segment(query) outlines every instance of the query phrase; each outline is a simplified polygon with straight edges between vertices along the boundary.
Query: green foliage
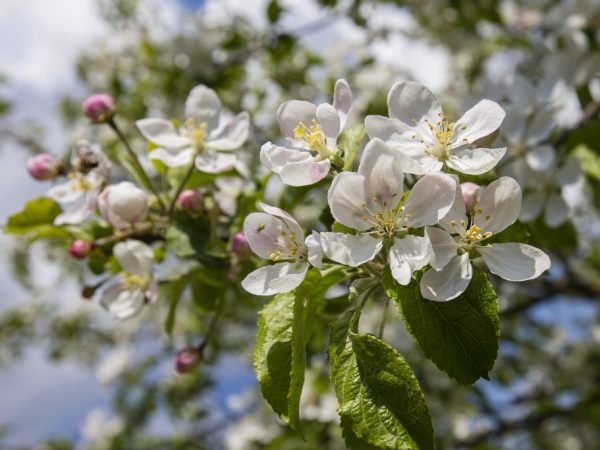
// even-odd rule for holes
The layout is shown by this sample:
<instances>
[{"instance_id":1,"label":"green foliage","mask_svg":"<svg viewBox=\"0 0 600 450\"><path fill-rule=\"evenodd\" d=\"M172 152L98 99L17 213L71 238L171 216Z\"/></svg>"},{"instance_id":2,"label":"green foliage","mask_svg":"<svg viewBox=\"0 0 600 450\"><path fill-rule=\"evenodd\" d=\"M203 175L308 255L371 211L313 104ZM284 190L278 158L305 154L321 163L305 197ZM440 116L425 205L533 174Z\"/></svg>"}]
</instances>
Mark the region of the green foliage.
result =
<instances>
[{"instance_id":1,"label":"green foliage","mask_svg":"<svg viewBox=\"0 0 600 450\"><path fill-rule=\"evenodd\" d=\"M278 21L281 15L284 10L281 6L278 0L271 0L268 5L267 8L267 17L270 23L272 24Z\"/></svg>"},{"instance_id":2,"label":"green foliage","mask_svg":"<svg viewBox=\"0 0 600 450\"><path fill-rule=\"evenodd\" d=\"M597 152L596 152L589 147L583 144L576 147L571 153L580 159L584 173L588 180L592 189L594 204L596 208L600 208L600 157Z\"/></svg>"},{"instance_id":3,"label":"green foliage","mask_svg":"<svg viewBox=\"0 0 600 450\"><path fill-rule=\"evenodd\" d=\"M366 129L363 124L359 124L344 131L340 138L339 147L343 153L343 170L348 171L352 170L356 156L366 135Z\"/></svg>"},{"instance_id":4,"label":"green foliage","mask_svg":"<svg viewBox=\"0 0 600 450\"><path fill-rule=\"evenodd\" d=\"M40 197L26 202L24 209L17 213L10 216L4 228L4 232L20 235L27 235L32 240L43 238L64 238L69 236L69 232L64 228L53 225L54 220L62 211L59 205L52 199L45 197Z\"/></svg>"},{"instance_id":5,"label":"green foliage","mask_svg":"<svg viewBox=\"0 0 600 450\"><path fill-rule=\"evenodd\" d=\"M576 249L578 244L578 236L576 228L571 221L567 221L558 227L552 228L547 225L542 217L538 217L535 221L526 224L531 237L531 244L538 247L555 249L565 251L572 251Z\"/></svg>"},{"instance_id":6,"label":"green foliage","mask_svg":"<svg viewBox=\"0 0 600 450\"><path fill-rule=\"evenodd\" d=\"M455 299L445 302L433 302L421 297L418 280L414 278L408 286L399 285L392 277L389 268L385 271L383 283L387 293L401 313L407 328L428 358L460 384L465 385L474 383L479 377L487 378L497 356L499 341L499 327L497 295L487 277L482 271L474 266L472 279L466 291Z\"/></svg>"},{"instance_id":7,"label":"green foliage","mask_svg":"<svg viewBox=\"0 0 600 450\"><path fill-rule=\"evenodd\" d=\"M329 354L333 380L340 405L338 410L345 428L344 434L351 449L368 449L374 447L382 449L434 449L433 429L427 405L416 378L402 356L386 343L371 335L355 333L358 310L350 310L332 326Z\"/></svg>"}]
</instances>

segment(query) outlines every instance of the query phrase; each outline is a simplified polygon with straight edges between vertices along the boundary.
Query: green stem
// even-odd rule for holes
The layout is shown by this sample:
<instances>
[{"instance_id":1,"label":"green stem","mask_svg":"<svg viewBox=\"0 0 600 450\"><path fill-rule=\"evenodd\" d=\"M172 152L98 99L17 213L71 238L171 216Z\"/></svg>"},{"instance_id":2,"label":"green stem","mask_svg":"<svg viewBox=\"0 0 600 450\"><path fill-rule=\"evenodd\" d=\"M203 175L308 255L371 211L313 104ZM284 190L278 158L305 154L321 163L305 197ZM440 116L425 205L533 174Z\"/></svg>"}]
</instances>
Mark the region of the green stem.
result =
<instances>
[{"instance_id":1,"label":"green stem","mask_svg":"<svg viewBox=\"0 0 600 450\"><path fill-rule=\"evenodd\" d=\"M139 175L143 178L143 180L146 185L152 192L156 197L160 205L162 212L166 211L166 207L162 199L153 184L148 175L140 163L136 154L133 150L128 141L126 137L113 119L111 119L108 124L118 137L124 145L131 158L133 163L139 171Z\"/></svg>"},{"instance_id":2,"label":"green stem","mask_svg":"<svg viewBox=\"0 0 600 450\"><path fill-rule=\"evenodd\" d=\"M189 180L193 173L195 168L195 164L193 160L185 175L178 187L173 198L169 207L168 214L169 217L172 218L176 204L178 198L182 191L183 191L186 184Z\"/></svg>"},{"instance_id":3,"label":"green stem","mask_svg":"<svg viewBox=\"0 0 600 450\"><path fill-rule=\"evenodd\" d=\"M378 339L383 339L384 330L387 318L387 310L390 302L390 298L388 297L387 297L384 305L382 314L382 318L378 334Z\"/></svg>"}]
</instances>

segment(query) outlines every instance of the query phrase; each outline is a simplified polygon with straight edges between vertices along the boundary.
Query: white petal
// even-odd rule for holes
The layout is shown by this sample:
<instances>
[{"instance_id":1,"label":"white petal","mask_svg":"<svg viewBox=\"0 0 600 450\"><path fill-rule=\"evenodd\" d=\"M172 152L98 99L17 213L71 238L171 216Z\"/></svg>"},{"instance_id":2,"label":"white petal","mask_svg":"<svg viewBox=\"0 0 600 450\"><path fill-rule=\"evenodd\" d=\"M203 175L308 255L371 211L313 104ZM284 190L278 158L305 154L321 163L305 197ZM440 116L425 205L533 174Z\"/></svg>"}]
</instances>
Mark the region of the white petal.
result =
<instances>
[{"instance_id":1,"label":"white petal","mask_svg":"<svg viewBox=\"0 0 600 450\"><path fill-rule=\"evenodd\" d=\"M426 237L408 235L403 238L394 238L394 245L390 248L389 257L389 262L392 275L399 284L406 285L410 283L414 271L418 270L427 265L431 256L431 249L429 241Z\"/></svg>"},{"instance_id":2,"label":"white petal","mask_svg":"<svg viewBox=\"0 0 600 450\"><path fill-rule=\"evenodd\" d=\"M333 107L337 110L340 120L340 130L344 129L347 118L350 114L353 106L353 95L349 85L345 79L338 79L335 84L333 99Z\"/></svg>"},{"instance_id":3,"label":"white petal","mask_svg":"<svg viewBox=\"0 0 600 450\"><path fill-rule=\"evenodd\" d=\"M186 137L180 135L174 125L170 121L157 118L149 118L136 121L136 125L142 135L149 141L159 146L169 148L180 148L190 145L190 140Z\"/></svg>"},{"instance_id":4,"label":"white petal","mask_svg":"<svg viewBox=\"0 0 600 450\"><path fill-rule=\"evenodd\" d=\"M547 200L545 192L541 191L534 191L525 194L523 198L519 219L524 222L528 222L533 220L537 218L543 210Z\"/></svg>"},{"instance_id":5,"label":"white petal","mask_svg":"<svg viewBox=\"0 0 600 450\"><path fill-rule=\"evenodd\" d=\"M163 163L165 166L173 168L189 165L193 161L194 150L191 148L186 148L182 150L176 149L158 148L149 153L149 160L157 160Z\"/></svg>"},{"instance_id":6,"label":"white petal","mask_svg":"<svg viewBox=\"0 0 600 450\"><path fill-rule=\"evenodd\" d=\"M209 149L196 157L195 162L197 169L203 172L216 174L225 172L230 170L233 168L236 161L236 157L234 154L220 153Z\"/></svg>"},{"instance_id":7,"label":"white petal","mask_svg":"<svg viewBox=\"0 0 600 450\"><path fill-rule=\"evenodd\" d=\"M121 283L117 283L104 290L100 299L101 305L107 309L111 314L114 317L121 320L135 316L141 311L145 303L145 296L141 289L130 290L125 288Z\"/></svg>"},{"instance_id":8,"label":"white petal","mask_svg":"<svg viewBox=\"0 0 600 450\"><path fill-rule=\"evenodd\" d=\"M85 195L81 187L80 179L74 178L64 183L60 184L54 186L47 191L46 196L60 203L66 203L75 201Z\"/></svg>"},{"instance_id":9,"label":"white petal","mask_svg":"<svg viewBox=\"0 0 600 450\"><path fill-rule=\"evenodd\" d=\"M437 158L428 153L425 144L414 140L410 132L401 135L397 134L392 135L390 139L386 143L392 148L404 156L402 162L404 172L419 175L423 175L441 171L443 167L443 162Z\"/></svg>"},{"instance_id":10,"label":"white petal","mask_svg":"<svg viewBox=\"0 0 600 450\"><path fill-rule=\"evenodd\" d=\"M510 243L494 244L487 247L482 247L478 248L479 252L487 264L490 271L504 279L511 281L524 281L536 278L545 271L550 268L550 259L545 253L535 247L526 244Z\"/></svg>"},{"instance_id":11,"label":"white petal","mask_svg":"<svg viewBox=\"0 0 600 450\"><path fill-rule=\"evenodd\" d=\"M390 90L387 98L389 113L389 117L398 119L408 125L413 126L417 123L424 124L426 120L435 124L442 116L442 110L439 102L435 95L428 89L419 83L410 81L403 81L394 84Z\"/></svg>"},{"instance_id":12,"label":"white petal","mask_svg":"<svg viewBox=\"0 0 600 450\"><path fill-rule=\"evenodd\" d=\"M301 284L309 267L308 264L282 262L275 264L262 267L248 274L242 282L243 288L250 293L256 295L273 295L279 293L291 291Z\"/></svg>"},{"instance_id":13,"label":"white petal","mask_svg":"<svg viewBox=\"0 0 600 450\"><path fill-rule=\"evenodd\" d=\"M431 269L425 273L420 282L420 290L423 297L430 300L441 302L449 301L457 297L465 291L472 277L472 268L470 263L468 254L454 256L446 266L442 270L438 271Z\"/></svg>"},{"instance_id":14,"label":"white petal","mask_svg":"<svg viewBox=\"0 0 600 450\"><path fill-rule=\"evenodd\" d=\"M316 111L316 117L318 122L321 126L323 133L329 141L335 144L335 141L340 133L340 119L337 111L332 105L325 103L319 105Z\"/></svg>"},{"instance_id":15,"label":"white petal","mask_svg":"<svg viewBox=\"0 0 600 450\"><path fill-rule=\"evenodd\" d=\"M369 208L373 212L380 212L384 207L388 209L393 209L402 198L404 178L402 168L402 158L398 152L386 146L384 142L377 138L370 141L367 145L362 156L357 172L365 178L365 190L366 202Z\"/></svg>"},{"instance_id":16,"label":"white petal","mask_svg":"<svg viewBox=\"0 0 600 450\"><path fill-rule=\"evenodd\" d=\"M250 247L254 253L263 258L270 259L272 253L279 251L284 242L282 239L282 232L288 232L283 221L269 214L259 212L249 214L244 221L244 233Z\"/></svg>"},{"instance_id":17,"label":"white petal","mask_svg":"<svg viewBox=\"0 0 600 450\"><path fill-rule=\"evenodd\" d=\"M320 234L321 244L325 255L330 259L339 263L355 267L359 266L373 259L383 247L383 239L379 238L374 238L368 235L353 235L341 233L326 232Z\"/></svg>"},{"instance_id":18,"label":"white petal","mask_svg":"<svg viewBox=\"0 0 600 450\"><path fill-rule=\"evenodd\" d=\"M331 165L330 161L327 159L321 161L311 160L302 162L290 163L282 168L279 174L283 183L290 186L305 186L317 183L328 175Z\"/></svg>"},{"instance_id":19,"label":"white petal","mask_svg":"<svg viewBox=\"0 0 600 450\"><path fill-rule=\"evenodd\" d=\"M542 146L537 146L528 151L525 156L526 161L530 168L536 171L545 171L551 168L554 162L555 158L555 152L553 147L549 145L540 145Z\"/></svg>"},{"instance_id":20,"label":"white petal","mask_svg":"<svg viewBox=\"0 0 600 450\"><path fill-rule=\"evenodd\" d=\"M56 217L54 221L54 225L62 225L66 224L77 225L84 222L93 215L97 207L97 202L98 192L87 192L82 201L77 202Z\"/></svg>"},{"instance_id":21,"label":"white petal","mask_svg":"<svg viewBox=\"0 0 600 450\"><path fill-rule=\"evenodd\" d=\"M454 128L455 132L452 142L451 148L473 143L479 139L488 136L497 130L502 123L506 114L503 108L497 103L490 100L484 99L467 111L456 123Z\"/></svg>"},{"instance_id":22,"label":"white petal","mask_svg":"<svg viewBox=\"0 0 600 450\"><path fill-rule=\"evenodd\" d=\"M333 217L339 222L348 227L359 230L369 230L373 225L363 219L367 213L365 206L366 201L365 196L365 181L364 177L356 173L348 172L342 172L335 177L328 192L328 202Z\"/></svg>"},{"instance_id":23,"label":"white petal","mask_svg":"<svg viewBox=\"0 0 600 450\"><path fill-rule=\"evenodd\" d=\"M559 193L553 193L549 198L546 207L544 220L547 225L552 228L555 228L561 225L566 221L570 214L570 210L568 205Z\"/></svg>"},{"instance_id":24,"label":"white petal","mask_svg":"<svg viewBox=\"0 0 600 450\"><path fill-rule=\"evenodd\" d=\"M474 223L483 230L495 233L503 230L516 221L520 213L522 198L521 189L518 183L513 179L509 177L501 177L490 184L480 192L479 202L475 205L475 210L481 208L482 212L475 215ZM486 219L489 214L489 220Z\"/></svg>"},{"instance_id":25,"label":"white petal","mask_svg":"<svg viewBox=\"0 0 600 450\"><path fill-rule=\"evenodd\" d=\"M473 149L460 149L452 151L446 163L451 168L465 174L476 175L482 174L493 169L502 158L506 152L506 148L477 148Z\"/></svg>"},{"instance_id":26,"label":"white petal","mask_svg":"<svg viewBox=\"0 0 600 450\"><path fill-rule=\"evenodd\" d=\"M209 132L217 127L222 106L220 99L214 90L204 85L198 85L192 89L186 100L185 107L185 112L186 118L192 118L201 123L206 123Z\"/></svg>"},{"instance_id":27,"label":"white petal","mask_svg":"<svg viewBox=\"0 0 600 450\"><path fill-rule=\"evenodd\" d=\"M262 164L275 173L280 173L281 169L290 163L306 161L311 161L313 158L308 151L296 150L290 149L272 144L270 141L261 146L260 157Z\"/></svg>"},{"instance_id":28,"label":"white petal","mask_svg":"<svg viewBox=\"0 0 600 450\"><path fill-rule=\"evenodd\" d=\"M454 202L456 193L456 180L450 176L445 174L444 173L426 175L416 182L403 206L407 224L414 228L436 224L447 215Z\"/></svg>"},{"instance_id":29,"label":"white petal","mask_svg":"<svg viewBox=\"0 0 600 450\"><path fill-rule=\"evenodd\" d=\"M295 141L294 130L300 123L310 126L312 122L312 120L316 118L316 106L309 102L297 100L292 100L284 103L279 107L277 113L279 125L282 132L286 137Z\"/></svg>"},{"instance_id":30,"label":"white petal","mask_svg":"<svg viewBox=\"0 0 600 450\"><path fill-rule=\"evenodd\" d=\"M271 206L265 203L259 202L258 205L265 213L272 215L281 219L285 222L289 230L295 233L296 237L298 241L302 241L304 238L304 233L295 218L285 211L277 207Z\"/></svg>"},{"instance_id":31,"label":"white petal","mask_svg":"<svg viewBox=\"0 0 600 450\"><path fill-rule=\"evenodd\" d=\"M126 272L142 276L147 276L152 273L154 261L154 253L151 247L141 241L130 239L119 243L114 246L113 253L121 266Z\"/></svg>"},{"instance_id":32,"label":"white petal","mask_svg":"<svg viewBox=\"0 0 600 450\"><path fill-rule=\"evenodd\" d=\"M583 175L583 171L581 165L581 161L574 157L569 157L562 167L558 171L556 179L558 185L562 186L569 185L577 183L582 179Z\"/></svg>"},{"instance_id":33,"label":"white petal","mask_svg":"<svg viewBox=\"0 0 600 450\"><path fill-rule=\"evenodd\" d=\"M242 146L248 137L250 126L250 120L248 112L241 112L229 121L225 126L214 131L207 139L207 146L213 149L220 150L233 150Z\"/></svg>"},{"instance_id":34,"label":"white petal","mask_svg":"<svg viewBox=\"0 0 600 450\"><path fill-rule=\"evenodd\" d=\"M389 118L384 116L370 115L365 118L365 125L367 133L370 139L378 138L387 141L391 139L394 134L400 135L409 130L409 127L398 120Z\"/></svg>"},{"instance_id":35,"label":"white petal","mask_svg":"<svg viewBox=\"0 0 600 450\"><path fill-rule=\"evenodd\" d=\"M314 230L311 235L306 238L305 243L308 249L308 259L311 265L318 268L322 268L322 261L324 254L321 244L320 234Z\"/></svg>"},{"instance_id":36,"label":"white petal","mask_svg":"<svg viewBox=\"0 0 600 450\"><path fill-rule=\"evenodd\" d=\"M446 266L451 259L456 256L459 245L453 237L445 231L438 228L425 227L425 234L429 240L432 251L432 255L429 262L434 269L439 270Z\"/></svg>"},{"instance_id":37,"label":"white petal","mask_svg":"<svg viewBox=\"0 0 600 450\"><path fill-rule=\"evenodd\" d=\"M460 185L457 184L454 196L454 200L452 206L448 212L438 223L450 234L459 234L464 235L466 231L467 219L465 204Z\"/></svg>"}]
</instances>

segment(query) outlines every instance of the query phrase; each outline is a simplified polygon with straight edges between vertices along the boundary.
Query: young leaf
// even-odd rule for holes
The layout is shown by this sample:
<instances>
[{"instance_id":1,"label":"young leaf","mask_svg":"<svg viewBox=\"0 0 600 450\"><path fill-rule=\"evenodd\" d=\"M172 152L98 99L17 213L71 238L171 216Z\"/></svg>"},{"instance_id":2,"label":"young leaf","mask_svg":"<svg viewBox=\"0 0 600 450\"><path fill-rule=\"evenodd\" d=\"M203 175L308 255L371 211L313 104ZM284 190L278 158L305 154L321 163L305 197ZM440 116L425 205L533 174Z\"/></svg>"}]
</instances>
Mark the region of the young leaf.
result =
<instances>
[{"instance_id":1,"label":"young leaf","mask_svg":"<svg viewBox=\"0 0 600 450\"><path fill-rule=\"evenodd\" d=\"M348 171L352 170L353 164L362 142L366 134L366 129L364 125L360 124L343 132L340 138L339 146L343 153L343 170Z\"/></svg>"},{"instance_id":2,"label":"young leaf","mask_svg":"<svg viewBox=\"0 0 600 450\"><path fill-rule=\"evenodd\" d=\"M4 229L5 233L20 234L27 234L31 235L32 239L58 237L68 237L69 233L66 229L59 227L53 225L53 221L61 212L61 207L54 200L44 197L40 197L27 202L21 211L8 217L6 225Z\"/></svg>"},{"instance_id":3,"label":"young leaf","mask_svg":"<svg viewBox=\"0 0 600 450\"><path fill-rule=\"evenodd\" d=\"M333 380L340 405L339 411L345 431L344 436L351 449L370 449L374 447L384 449L434 449L434 444L432 423L424 397L416 378L401 355L388 345L374 336L354 333L351 329L356 318L357 310L349 310L332 328L329 352Z\"/></svg>"},{"instance_id":4,"label":"young leaf","mask_svg":"<svg viewBox=\"0 0 600 450\"><path fill-rule=\"evenodd\" d=\"M392 278L389 268L384 272L383 283L388 295L401 312L407 328L426 356L461 385L473 384L479 377L487 378L489 372L493 367L498 352L499 328L497 295L487 277L482 271L474 267L472 279L466 291L455 299L445 302L436 302L425 299L421 296L418 281L414 280L407 286L400 285Z\"/></svg>"}]
</instances>

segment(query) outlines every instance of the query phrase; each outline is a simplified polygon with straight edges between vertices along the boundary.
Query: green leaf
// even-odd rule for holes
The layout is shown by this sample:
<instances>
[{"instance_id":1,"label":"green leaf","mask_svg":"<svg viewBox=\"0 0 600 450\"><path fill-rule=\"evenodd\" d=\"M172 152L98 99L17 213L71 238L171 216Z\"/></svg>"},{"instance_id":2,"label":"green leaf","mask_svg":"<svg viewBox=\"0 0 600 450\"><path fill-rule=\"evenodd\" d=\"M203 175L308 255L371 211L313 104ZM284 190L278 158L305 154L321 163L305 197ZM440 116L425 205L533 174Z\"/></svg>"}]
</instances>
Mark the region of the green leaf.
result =
<instances>
[{"instance_id":1,"label":"green leaf","mask_svg":"<svg viewBox=\"0 0 600 450\"><path fill-rule=\"evenodd\" d=\"M344 435L350 448L369 450L374 447L382 449L434 449L433 428L427 405L417 380L402 356L386 343L371 335L358 334L351 331L356 320L357 310L349 310L332 328L329 352L333 380L340 405L338 410L345 430Z\"/></svg>"},{"instance_id":2,"label":"green leaf","mask_svg":"<svg viewBox=\"0 0 600 450\"><path fill-rule=\"evenodd\" d=\"M348 171L352 170L354 161L359 150L360 150L361 144L366 134L366 128L361 123L343 132L340 138L339 147L343 152L343 170Z\"/></svg>"},{"instance_id":3,"label":"green leaf","mask_svg":"<svg viewBox=\"0 0 600 450\"><path fill-rule=\"evenodd\" d=\"M281 6L277 0L271 0L268 5L267 8L267 16L270 23L272 24L278 21L281 15L281 14L284 10Z\"/></svg>"},{"instance_id":4,"label":"green leaf","mask_svg":"<svg viewBox=\"0 0 600 450\"><path fill-rule=\"evenodd\" d=\"M188 277L184 276L170 283L170 303L168 312L166 317L164 326L167 336L171 339L175 322L177 307L184 291L189 281Z\"/></svg>"},{"instance_id":5,"label":"green leaf","mask_svg":"<svg viewBox=\"0 0 600 450\"><path fill-rule=\"evenodd\" d=\"M538 217L535 221L526 224L531 236L530 242L535 246L543 248L558 249L565 251L575 250L578 245L578 234L576 229L571 221L567 221L558 227L554 228L549 227L545 222L543 217Z\"/></svg>"},{"instance_id":6,"label":"green leaf","mask_svg":"<svg viewBox=\"0 0 600 450\"><path fill-rule=\"evenodd\" d=\"M53 225L54 220L62 211L61 207L52 199L45 197L40 197L27 202L21 211L8 217L8 219L4 229L6 233L22 235L26 234L30 236L33 240L41 238L49 238L53 237L60 238L69 237L70 233L66 229Z\"/></svg>"},{"instance_id":7,"label":"green leaf","mask_svg":"<svg viewBox=\"0 0 600 450\"><path fill-rule=\"evenodd\" d=\"M465 385L472 384L480 377L487 378L497 356L499 337L499 325L497 296L486 275L479 268L473 267L473 277L466 291L455 299L445 302L436 302L425 299L421 296L418 280L413 279L408 286L399 285L392 277L388 267L384 274L383 283L388 295L400 311L407 328L426 356L434 362L437 366L460 384Z\"/></svg>"}]
</instances>

